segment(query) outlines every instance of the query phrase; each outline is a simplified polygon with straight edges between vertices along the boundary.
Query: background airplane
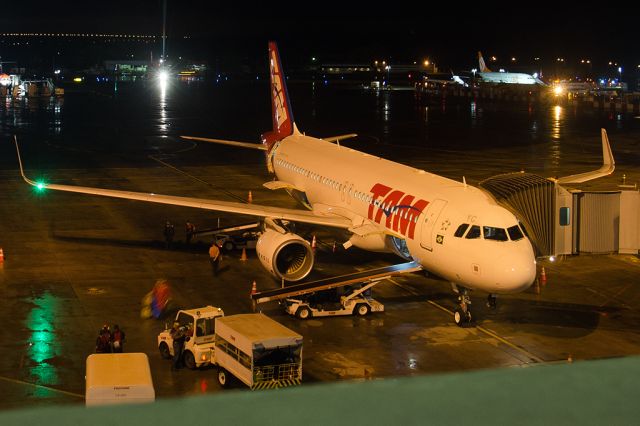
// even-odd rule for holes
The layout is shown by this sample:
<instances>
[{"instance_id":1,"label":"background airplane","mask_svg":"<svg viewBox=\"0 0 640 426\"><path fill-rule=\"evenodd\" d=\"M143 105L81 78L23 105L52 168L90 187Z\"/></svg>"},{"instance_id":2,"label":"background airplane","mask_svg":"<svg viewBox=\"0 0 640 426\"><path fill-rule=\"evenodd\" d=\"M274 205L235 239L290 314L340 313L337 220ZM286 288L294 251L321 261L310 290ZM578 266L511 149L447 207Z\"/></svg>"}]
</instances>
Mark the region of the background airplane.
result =
<instances>
[{"instance_id":1,"label":"background airplane","mask_svg":"<svg viewBox=\"0 0 640 426\"><path fill-rule=\"evenodd\" d=\"M479 68L479 73L478 73L484 82L492 83L515 84L534 85L536 84L545 86L547 85L535 76L524 73L500 72L493 72L487 67L480 51L478 52Z\"/></svg>"},{"instance_id":2,"label":"background airplane","mask_svg":"<svg viewBox=\"0 0 640 426\"><path fill-rule=\"evenodd\" d=\"M314 266L314 255L309 243L288 228L287 221L302 222L348 230L352 234L345 247L355 246L375 252L391 252L448 280L458 294L459 308L455 311L454 320L460 325L471 322L469 290L474 289L489 292L489 300L495 306L495 295L522 292L533 283L536 273L536 263L532 247L515 216L497 203L489 193L472 186L342 146L335 142L354 135L338 136L324 140L307 136L299 131L294 121L278 51L275 42L269 42L269 55L273 129L261 136L262 144L193 137L187 139L226 144L265 151L268 170L277 178L264 185L272 190L285 189L309 210L304 210L215 200L36 182L26 177L16 142L22 176L27 183L40 188L167 204L262 217L264 231L257 243L256 250L261 263L274 277L288 281L304 280Z\"/></svg>"}]
</instances>

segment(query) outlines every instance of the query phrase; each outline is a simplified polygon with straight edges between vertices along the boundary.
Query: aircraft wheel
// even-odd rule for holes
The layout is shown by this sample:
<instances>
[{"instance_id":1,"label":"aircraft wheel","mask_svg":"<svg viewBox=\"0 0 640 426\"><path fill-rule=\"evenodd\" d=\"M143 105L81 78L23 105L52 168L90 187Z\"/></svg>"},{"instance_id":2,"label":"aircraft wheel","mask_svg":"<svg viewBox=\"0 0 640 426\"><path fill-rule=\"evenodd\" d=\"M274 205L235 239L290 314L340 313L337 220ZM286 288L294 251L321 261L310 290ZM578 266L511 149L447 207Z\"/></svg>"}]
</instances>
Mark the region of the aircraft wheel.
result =
<instances>
[{"instance_id":1,"label":"aircraft wheel","mask_svg":"<svg viewBox=\"0 0 640 426\"><path fill-rule=\"evenodd\" d=\"M296 315L299 319L307 319L311 317L311 312L309 309L309 308L303 306L303 307L298 308Z\"/></svg>"},{"instance_id":2,"label":"aircraft wheel","mask_svg":"<svg viewBox=\"0 0 640 426\"><path fill-rule=\"evenodd\" d=\"M356 306L355 313L360 316L365 316L369 313L370 309L369 305L365 304L360 304Z\"/></svg>"},{"instance_id":3,"label":"aircraft wheel","mask_svg":"<svg viewBox=\"0 0 640 426\"><path fill-rule=\"evenodd\" d=\"M230 252L234 250L235 248L235 246L233 242L228 241L224 243L223 247L225 251Z\"/></svg>"}]
</instances>

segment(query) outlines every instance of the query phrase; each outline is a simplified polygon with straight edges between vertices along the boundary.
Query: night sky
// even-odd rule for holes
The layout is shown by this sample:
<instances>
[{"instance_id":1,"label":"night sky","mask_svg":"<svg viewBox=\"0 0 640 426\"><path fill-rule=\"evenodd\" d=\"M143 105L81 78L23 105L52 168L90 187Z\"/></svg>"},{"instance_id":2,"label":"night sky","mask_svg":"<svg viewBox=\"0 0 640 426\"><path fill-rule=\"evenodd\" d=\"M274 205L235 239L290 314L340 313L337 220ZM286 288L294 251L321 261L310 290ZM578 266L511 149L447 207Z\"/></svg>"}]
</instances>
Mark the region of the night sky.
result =
<instances>
[{"instance_id":1,"label":"night sky","mask_svg":"<svg viewBox=\"0 0 640 426\"><path fill-rule=\"evenodd\" d=\"M595 61L617 61L634 68L640 63L640 49L636 49L638 26L632 14L622 6L575 3L550 7L528 1L495 2L477 1L472 3L450 2L389 2L388 6L377 7L371 2L300 1L296 2L236 2L167 0L167 28L169 40L190 36L210 49L202 55L215 51L220 55L242 52L245 56L264 54L267 40L274 39L279 42L284 60L314 56L325 63L367 61L379 57L405 63L428 56L452 67L475 67L477 50L502 57L529 56L578 58L587 57ZM27 1L4 3L0 17L0 32L92 32L162 34L162 0L138 1L82 1L39 2Z\"/></svg>"}]
</instances>

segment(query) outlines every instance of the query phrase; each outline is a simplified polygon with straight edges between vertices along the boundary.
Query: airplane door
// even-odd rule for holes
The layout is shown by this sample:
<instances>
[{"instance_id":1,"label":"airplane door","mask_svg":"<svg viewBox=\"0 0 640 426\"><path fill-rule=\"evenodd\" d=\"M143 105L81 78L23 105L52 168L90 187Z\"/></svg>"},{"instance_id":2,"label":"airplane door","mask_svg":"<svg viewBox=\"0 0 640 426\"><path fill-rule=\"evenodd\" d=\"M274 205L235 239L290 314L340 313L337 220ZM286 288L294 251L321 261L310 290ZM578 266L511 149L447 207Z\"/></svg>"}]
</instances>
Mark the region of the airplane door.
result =
<instances>
[{"instance_id":1,"label":"airplane door","mask_svg":"<svg viewBox=\"0 0 640 426\"><path fill-rule=\"evenodd\" d=\"M425 214L425 219L422 225L421 238L421 246L426 249L430 251L433 249L433 230L439 216L441 212L447 203L448 202L440 199L437 199L430 203L427 210Z\"/></svg>"}]
</instances>

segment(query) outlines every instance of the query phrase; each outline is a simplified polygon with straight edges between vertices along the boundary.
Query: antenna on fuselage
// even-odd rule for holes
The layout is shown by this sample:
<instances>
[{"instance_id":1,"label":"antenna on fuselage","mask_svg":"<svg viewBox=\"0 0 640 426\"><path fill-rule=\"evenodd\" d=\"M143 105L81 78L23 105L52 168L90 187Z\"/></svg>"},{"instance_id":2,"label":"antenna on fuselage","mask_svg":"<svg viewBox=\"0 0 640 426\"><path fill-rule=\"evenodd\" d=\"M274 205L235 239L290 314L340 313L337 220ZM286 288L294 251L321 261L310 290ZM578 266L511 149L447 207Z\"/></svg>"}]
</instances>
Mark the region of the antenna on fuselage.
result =
<instances>
[{"instance_id":1,"label":"antenna on fuselage","mask_svg":"<svg viewBox=\"0 0 640 426\"><path fill-rule=\"evenodd\" d=\"M463 183L465 188L467 188L467 185L465 176L463 176Z\"/></svg>"}]
</instances>

